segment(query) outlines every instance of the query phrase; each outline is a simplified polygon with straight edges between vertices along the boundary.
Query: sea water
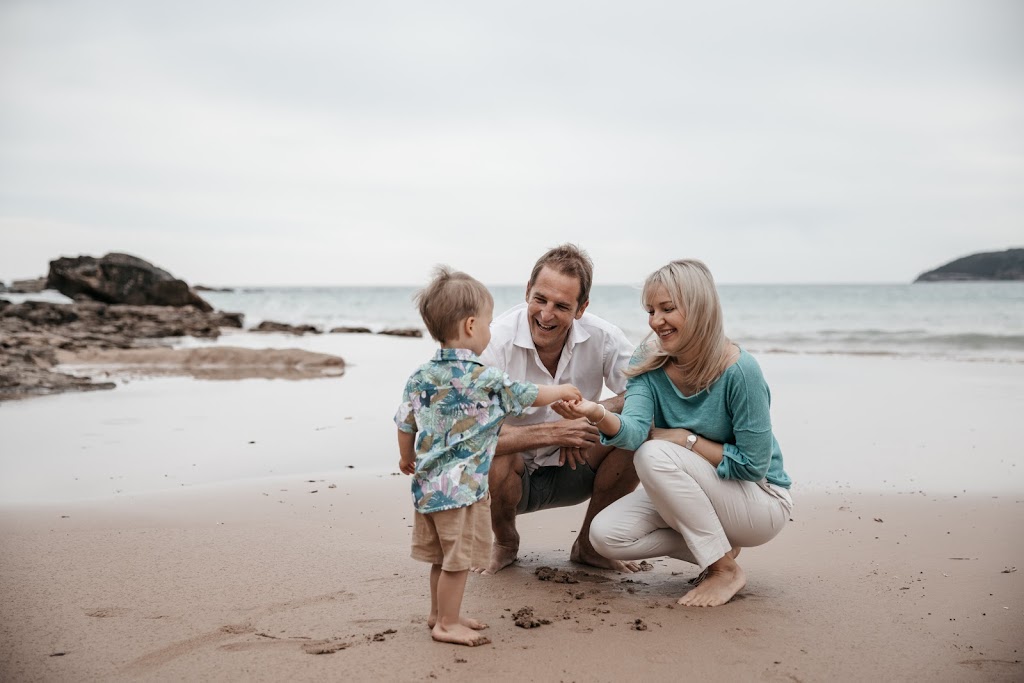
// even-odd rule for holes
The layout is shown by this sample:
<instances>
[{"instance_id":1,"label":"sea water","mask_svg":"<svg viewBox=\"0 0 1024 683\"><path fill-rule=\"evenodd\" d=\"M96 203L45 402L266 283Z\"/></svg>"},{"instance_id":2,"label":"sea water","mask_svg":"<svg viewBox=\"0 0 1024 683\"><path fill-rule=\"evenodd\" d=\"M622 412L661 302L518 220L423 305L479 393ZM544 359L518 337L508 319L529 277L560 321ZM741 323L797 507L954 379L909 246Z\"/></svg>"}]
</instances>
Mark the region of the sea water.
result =
<instances>
[{"instance_id":1,"label":"sea water","mask_svg":"<svg viewBox=\"0 0 1024 683\"><path fill-rule=\"evenodd\" d=\"M910 356L965 361L1024 362L1024 282L971 282L967 283L772 285L719 285L727 335L752 352ZM313 324L326 332L335 327L365 327L375 332L390 328L424 328L413 302L416 287L282 287L244 288L223 292L202 292L217 309L244 313L247 329L267 320L295 324ZM649 333L639 285L596 285L591 292L589 311L619 326L635 344ZM492 286L496 314L524 300L524 286Z\"/></svg>"}]
</instances>

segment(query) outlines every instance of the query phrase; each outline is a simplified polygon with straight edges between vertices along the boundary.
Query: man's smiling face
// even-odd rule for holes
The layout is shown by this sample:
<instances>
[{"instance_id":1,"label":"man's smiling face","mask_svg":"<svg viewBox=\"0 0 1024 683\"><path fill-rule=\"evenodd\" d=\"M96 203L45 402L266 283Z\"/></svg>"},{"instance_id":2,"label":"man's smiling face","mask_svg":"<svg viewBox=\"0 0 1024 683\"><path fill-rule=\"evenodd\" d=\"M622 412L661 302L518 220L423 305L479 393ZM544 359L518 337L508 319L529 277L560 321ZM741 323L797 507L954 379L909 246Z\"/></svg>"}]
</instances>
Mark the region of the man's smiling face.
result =
<instances>
[{"instance_id":1,"label":"man's smiling face","mask_svg":"<svg viewBox=\"0 0 1024 683\"><path fill-rule=\"evenodd\" d=\"M575 277L563 274L545 266L541 270L532 286L527 291L528 314L532 339L538 351L550 351L561 350L564 345L573 321L581 317L590 301L579 306L580 281Z\"/></svg>"}]
</instances>

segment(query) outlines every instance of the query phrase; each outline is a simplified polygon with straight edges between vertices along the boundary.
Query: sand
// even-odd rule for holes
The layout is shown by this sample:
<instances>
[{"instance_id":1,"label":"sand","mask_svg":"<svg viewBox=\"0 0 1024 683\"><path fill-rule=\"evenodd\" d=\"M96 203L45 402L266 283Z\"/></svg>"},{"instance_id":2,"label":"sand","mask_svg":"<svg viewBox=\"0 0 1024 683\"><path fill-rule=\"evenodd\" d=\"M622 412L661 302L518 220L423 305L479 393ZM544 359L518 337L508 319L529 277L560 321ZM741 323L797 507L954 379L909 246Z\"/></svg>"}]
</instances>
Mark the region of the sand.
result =
<instances>
[{"instance_id":1,"label":"sand","mask_svg":"<svg viewBox=\"0 0 1024 683\"><path fill-rule=\"evenodd\" d=\"M1013 420L1022 411L1024 368L1012 365L773 355L760 357L773 389L773 417L795 484L793 520L776 540L740 555L749 583L737 599L718 609L676 607L696 569L676 560L653 558L651 571L628 575L573 565L567 555L584 510L579 506L521 516L521 561L493 577L470 576L464 610L490 624L491 645L469 648L433 643L426 627L427 567L407 557L411 508L407 478L396 475L391 415L402 380L430 346L419 340L359 340L357 335L334 335L338 342L310 341L308 349L345 357L345 377L297 382L270 381L206 382L178 378L135 381L99 394L33 399L1 407L0 508L0 680L425 680L680 680L876 680L983 681L1024 679L1024 498ZM536 572L546 566L556 571L556 580L540 580ZM76 465L93 478L74 482ZM70 452L87 438L94 449ZM575 570L577 583L558 582Z\"/></svg>"}]
</instances>

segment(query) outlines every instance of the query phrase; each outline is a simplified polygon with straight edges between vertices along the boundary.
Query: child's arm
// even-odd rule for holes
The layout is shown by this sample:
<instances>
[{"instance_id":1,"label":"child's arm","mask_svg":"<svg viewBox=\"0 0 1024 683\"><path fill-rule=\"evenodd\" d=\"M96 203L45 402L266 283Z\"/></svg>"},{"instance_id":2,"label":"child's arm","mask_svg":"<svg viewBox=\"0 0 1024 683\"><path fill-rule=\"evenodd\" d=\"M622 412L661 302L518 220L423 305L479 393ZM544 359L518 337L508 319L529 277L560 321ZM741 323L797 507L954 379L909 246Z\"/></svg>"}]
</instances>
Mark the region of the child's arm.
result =
<instances>
[{"instance_id":1,"label":"child's arm","mask_svg":"<svg viewBox=\"0 0 1024 683\"><path fill-rule=\"evenodd\" d=\"M415 471L415 435L398 429L398 441L400 456L399 468L401 472L407 475L412 475Z\"/></svg>"},{"instance_id":2,"label":"child's arm","mask_svg":"<svg viewBox=\"0 0 1024 683\"><path fill-rule=\"evenodd\" d=\"M570 384L561 384L559 385L538 385L538 394L532 405L535 406L545 406L558 401L577 401L582 400L582 396L579 390L574 386Z\"/></svg>"}]
</instances>

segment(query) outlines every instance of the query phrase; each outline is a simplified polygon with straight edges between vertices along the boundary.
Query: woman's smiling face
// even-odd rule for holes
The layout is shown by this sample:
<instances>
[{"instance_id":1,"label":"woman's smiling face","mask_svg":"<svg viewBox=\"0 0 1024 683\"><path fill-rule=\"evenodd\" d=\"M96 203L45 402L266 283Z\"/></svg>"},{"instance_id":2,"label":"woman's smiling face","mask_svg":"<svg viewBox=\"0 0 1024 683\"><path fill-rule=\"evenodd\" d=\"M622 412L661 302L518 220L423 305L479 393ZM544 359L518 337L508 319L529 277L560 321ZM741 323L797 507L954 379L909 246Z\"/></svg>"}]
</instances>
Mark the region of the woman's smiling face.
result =
<instances>
[{"instance_id":1,"label":"woman's smiling face","mask_svg":"<svg viewBox=\"0 0 1024 683\"><path fill-rule=\"evenodd\" d=\"M662 348L668 351L677 348L681 345L685 319L681 309L674 303L666 288L662 285L657 285L650 292L645 305L649 318L649 326L661 341Z\"/></svg>"}]
</instances>

